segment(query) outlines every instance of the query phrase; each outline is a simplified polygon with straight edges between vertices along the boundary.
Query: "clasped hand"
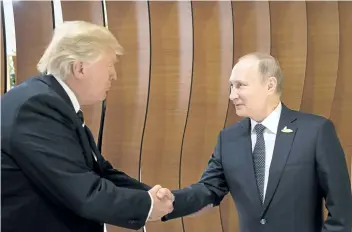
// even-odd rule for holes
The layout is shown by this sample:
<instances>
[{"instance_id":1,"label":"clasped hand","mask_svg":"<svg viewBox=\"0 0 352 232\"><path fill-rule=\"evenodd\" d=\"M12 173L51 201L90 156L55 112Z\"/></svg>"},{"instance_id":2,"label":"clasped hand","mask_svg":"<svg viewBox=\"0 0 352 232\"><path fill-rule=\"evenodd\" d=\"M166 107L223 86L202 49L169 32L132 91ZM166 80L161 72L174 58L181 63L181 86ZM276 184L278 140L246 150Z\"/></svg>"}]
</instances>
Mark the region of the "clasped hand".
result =
<instances>
[{"instance_id":1,"label":"clasped hand","mask_svg":"<svg viewBox=\"0 0 352 232\"><path fill-rule=\"evenodd\" d=\"M164 216L167 214L171 213L173 210L173 206L174 196L169 189L165 188L163 188L159 185L157 185L148 191L153 199L153 208L148 220L151 221L155 221L159 220Z\"/></svg>"}]
</instances>

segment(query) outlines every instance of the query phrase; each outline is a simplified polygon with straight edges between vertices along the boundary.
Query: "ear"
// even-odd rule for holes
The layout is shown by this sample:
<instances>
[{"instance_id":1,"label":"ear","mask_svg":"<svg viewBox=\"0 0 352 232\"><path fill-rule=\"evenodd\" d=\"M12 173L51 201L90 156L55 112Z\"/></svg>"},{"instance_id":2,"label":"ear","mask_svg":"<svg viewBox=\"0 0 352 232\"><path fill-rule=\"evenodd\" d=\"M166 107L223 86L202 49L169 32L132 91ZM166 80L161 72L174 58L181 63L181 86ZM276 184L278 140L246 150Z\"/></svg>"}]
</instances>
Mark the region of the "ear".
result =
<instances>
[{"instance_id":1,"label":"ear","mask_svg":"<svg viewBox=\"0 0 352 232\"><path fill-rule=\"evenodd\" d=\"M84 77L84 67L83 62L78 61L74 61L72 64L72 72L75 78L79 79L83 79Z\"/></svg>"},{"instance_id":2,"label":"ear","mask_svg":"<svg viewBox=\"0 0 352 232\"><path fill-rule=\"evenodd\" d=\"M269 77L268 80L268 90L270 93L274 93L276 92L277 84L277 79L274 77Z\"/></svg>"}]
</instances>

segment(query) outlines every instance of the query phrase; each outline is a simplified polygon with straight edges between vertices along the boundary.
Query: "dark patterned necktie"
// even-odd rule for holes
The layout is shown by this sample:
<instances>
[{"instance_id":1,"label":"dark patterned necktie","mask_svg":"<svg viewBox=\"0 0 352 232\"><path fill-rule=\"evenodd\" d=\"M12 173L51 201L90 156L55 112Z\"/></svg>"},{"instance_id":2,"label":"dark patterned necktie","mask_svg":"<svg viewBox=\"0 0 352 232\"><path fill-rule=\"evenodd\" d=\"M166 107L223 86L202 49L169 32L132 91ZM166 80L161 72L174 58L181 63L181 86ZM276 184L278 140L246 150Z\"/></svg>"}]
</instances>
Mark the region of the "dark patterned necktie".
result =
<instances>
[{"instance_id":1,"label":"dark patterned necktie","mask_svg":"<svg viewBox=\"0 0 352 232\"><path fill-rule=\"evenodd\" d=\"M257 185L260 195L261 202L263 202L264 191L264 187L265 167L265 143L263 133L265 128L266 127L261 124L257 124L254 129L255 129L257 137L256 143L253 152L253 157L255 172L255 176L257 183Z\"/></svg>"},{"instance_id":2,"label":"dark patterned necktie","mask_svg":"<svg viewBox=\"0 0 352 232\"><path fill-rule=\"evenodd\" d=\"M82 124L83 127L84 125L84 120L83 113L80 109L77 113L77 115L80 120Z\"/></svg>"}]
</instances>

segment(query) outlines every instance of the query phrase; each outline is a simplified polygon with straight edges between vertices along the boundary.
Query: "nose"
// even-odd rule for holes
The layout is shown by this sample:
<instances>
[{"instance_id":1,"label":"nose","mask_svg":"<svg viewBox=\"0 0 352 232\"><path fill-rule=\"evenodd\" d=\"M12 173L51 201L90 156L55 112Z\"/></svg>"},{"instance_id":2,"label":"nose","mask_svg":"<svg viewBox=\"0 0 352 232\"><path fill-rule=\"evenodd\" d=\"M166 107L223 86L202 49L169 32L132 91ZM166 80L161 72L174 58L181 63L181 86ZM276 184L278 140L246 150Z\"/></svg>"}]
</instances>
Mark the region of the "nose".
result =
<instances>
[{"instance_id":1,"label":"nose","mask_svg":"<svg viewBox=\"0 0 352 232\"><path fill-rule=\"evenodd\" d=\"M230 90L230 94L229 99L232 101L238 98L238 94L236 90L236 88L232 87Z\"/></svg>"}]
</instances>

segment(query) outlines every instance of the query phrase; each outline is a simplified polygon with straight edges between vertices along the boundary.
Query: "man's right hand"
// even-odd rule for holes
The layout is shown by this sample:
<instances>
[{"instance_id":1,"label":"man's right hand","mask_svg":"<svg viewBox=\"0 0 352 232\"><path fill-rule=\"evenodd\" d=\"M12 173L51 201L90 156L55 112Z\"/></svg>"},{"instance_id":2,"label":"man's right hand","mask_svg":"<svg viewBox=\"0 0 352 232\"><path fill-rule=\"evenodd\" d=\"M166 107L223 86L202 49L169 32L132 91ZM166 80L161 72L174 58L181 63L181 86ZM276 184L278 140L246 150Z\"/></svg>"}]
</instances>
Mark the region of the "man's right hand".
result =
<instances>
[{"instance_id":1,"label":"man's right hand","mask_svg":"<svg viewBox=\"0 0 352 232\"><path fill-rule=\"evenodd\" d=\"M162 188L160 185L157 185L148 191L153 199L153 208L148 220L150 221L154 221L159 220L164 216L167 214L171 213L173 210L173 204L174 198L171 192L167 189Z\"/></svg>"}]
</instances>

